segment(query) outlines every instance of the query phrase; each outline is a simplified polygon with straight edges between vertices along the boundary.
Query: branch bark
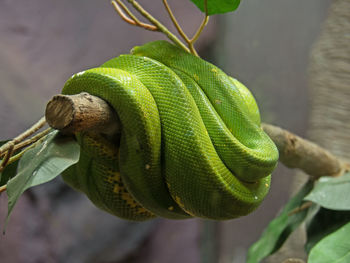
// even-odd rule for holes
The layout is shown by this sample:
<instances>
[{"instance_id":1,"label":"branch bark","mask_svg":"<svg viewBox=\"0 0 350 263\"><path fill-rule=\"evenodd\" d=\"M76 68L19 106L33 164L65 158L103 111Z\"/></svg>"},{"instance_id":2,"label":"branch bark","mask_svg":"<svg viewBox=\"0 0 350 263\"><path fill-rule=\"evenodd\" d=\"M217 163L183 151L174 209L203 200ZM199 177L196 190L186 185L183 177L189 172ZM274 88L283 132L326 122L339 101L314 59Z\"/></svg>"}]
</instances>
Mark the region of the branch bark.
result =
<instances>
[{"instance_id":1,"label":"branch bark","mask_svg":"<svg viewBox=\"0 0 350 263\"><path fill-rule=\"evenodd\" d=\"M267 124L263 124L262 126L264 130L274 142L279 150L280 160L283 164L289 168L299 168L309 175L314 179L316 179L322 176L340 176L344 171L349 169L349 165L344 162L328 151L314 143L298 136L279 127Z\"/></svg>"},{"instance_id":2,"label":"branch bark","mask_svg":"<svg viewBox=\"0 0 350 263\"><path fill-rule=\"evenodd\" d=\"M91 131L98 132L109 135L115 133L119 130L119 121L117 116L113 109L109 105L108 103L98 97L89 94L84 92L76 95L56 95L47 104L45 115L47 122L52 128L62 131L64 133L72 133L84 131Z\"/></svg>"},{"instance_id":3,"label":"branch bark","mask_svg":"<svg viewBox=\"0 0 350 263\"><path fill-rule=\"evenodd\" d=\"M47 105L46 112L46 118L47 122L52 128L60 130L65 133L71 133L85 131L91 131L98 132L110 135L119 131L121 126L117 115L109 104L103 100L87 93L82 93L75 95L55 95ZM349 169L349 165L342 161L326 150L315 144L292 133L273 125L263 124L262 127L265 131L275 143L280 153L280 161L286 166L290 168L298 168L309 174L312 178L316 179L322 176L336 176L341 175L344 171Z\"/></svg>"}]
</instances>

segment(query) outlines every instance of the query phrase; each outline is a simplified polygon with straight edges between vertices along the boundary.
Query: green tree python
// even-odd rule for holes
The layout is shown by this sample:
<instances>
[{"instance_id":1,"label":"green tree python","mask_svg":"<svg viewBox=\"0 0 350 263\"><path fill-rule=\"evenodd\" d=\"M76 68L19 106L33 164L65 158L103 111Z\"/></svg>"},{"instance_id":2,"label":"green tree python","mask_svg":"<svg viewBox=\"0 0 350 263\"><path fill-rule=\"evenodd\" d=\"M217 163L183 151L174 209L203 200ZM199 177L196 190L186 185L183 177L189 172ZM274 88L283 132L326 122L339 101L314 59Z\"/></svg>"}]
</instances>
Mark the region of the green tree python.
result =
<instances>
[{"instance_id":1,"label":"green tree python","mask_svg":"<svg viewBox=\"0 0 350 263\"><path fill-rule=\"evenodd\" d=\"M63 173L63 179L72 187L85 193L96 206L121 218L139 221L150 219L158 216L173 219L181 219L197 217L219 220L231 219L248 214L258 207L268 192L270 185L270 178L278 159L278 152L276 147L260 126L260 116L256 102L249 90L237 80L230 77L217 67L165 41L156 41L134 48L130 55L123 55L112 59L98 67L75 74L66 82L62 94L74 94L86 92L104 99L113 107L119 118L121 125L121 133L112 138L90 133L80 133L75 135L81 147L80 161Z\"/></svg>"}]
</instances>

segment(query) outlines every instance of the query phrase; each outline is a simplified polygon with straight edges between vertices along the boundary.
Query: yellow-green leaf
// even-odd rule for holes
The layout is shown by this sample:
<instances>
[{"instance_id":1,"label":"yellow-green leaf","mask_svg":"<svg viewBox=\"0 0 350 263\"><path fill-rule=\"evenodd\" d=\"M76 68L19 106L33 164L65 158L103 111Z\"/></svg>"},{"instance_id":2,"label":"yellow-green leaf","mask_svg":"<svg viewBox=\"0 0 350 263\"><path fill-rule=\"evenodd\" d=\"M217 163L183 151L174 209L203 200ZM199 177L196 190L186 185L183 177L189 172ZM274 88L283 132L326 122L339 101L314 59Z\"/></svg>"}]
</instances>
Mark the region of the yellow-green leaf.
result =
<instances>
[{"instance_id":1,"label":"yellow-green leaf","mask_svg":"<svg viewBox=\"0 0 350 263\"><path fill-rule=\"evenodd\" d=\"M331 210L320 207L314 215L307 224L307 242L305 246L307 252L309 252L315 244L325 237L332 233L349 222L350 222L350 211L343 211Z\"/></svg>"},{"instance_id":2,"label":"yellow-green leaf","mask_svg":"<svg viewBox=\"0 0 350 263\"><path fill-rule=\"evenodd\" d=\"M318 204L323 207L334 210L350 210L350 172L344 175L339 177L324 177L320 178L316 184L314 189L305 197L305 200L308 200Z\"/></svg>"},{"instance_id":3,"label":"yellow-green leaf","mask_svg":"<svg viewBox=\"0 0 350 263\"><path fill-rule=\"evenodd\" d=\"M276 251L280 248L291 233L306 219L307 213L307 209L294 213L295 209L301 206L303 202L304 197L309 193L313 186L313 184L310 180L308 183L304 185L302 189L288 202L282 211L279 216L272 220L268 226L264 231L262 235L258 241L252 245L248 251L247 263L257 263L261 262L264 258L270 255Z\"/></svg>"},{"instance_id":4,"label":"yellow-green leaf","mask_svg":"<svg viewBox=\"0 0 350 263\"><path fill-rule=\"evenodd\" d=\"M229 12L233 11L237 9L240 3L240 0L207 0L207 7L208 15L220 14ZM205 12L205 0L190 0L203 12Z\"/></svg>"},{"instance_id":5,"label":"yellow-green leaf","mask_svg":"<svg viewBox=\"0 0 350 263\"><path fill-rule=\"evenodd\" d=\"M308 263L326 263L333 262L342 263L346 263L350 262L350 223L348 223L336 231L324 238L313 247L310 252L308 260Z\"/></svg>"},{"instance_id":6,"label":"yellow-green leaf","mask_svg":"<svg viewBox=\"0 0 350 263\"><path fill-rule=\"evenodd\" d=\"M49 181L53 179L70 166L78 162L80 153L80 148L76 141L72 137L64 136L55 131L50 133L44 141L26 152L20 160L18 166L17 175L8 181L7 185L8 205L8 213L6 221L7 222L14 206L22 193L29 188Z\"/></svg>"}]
</instances>

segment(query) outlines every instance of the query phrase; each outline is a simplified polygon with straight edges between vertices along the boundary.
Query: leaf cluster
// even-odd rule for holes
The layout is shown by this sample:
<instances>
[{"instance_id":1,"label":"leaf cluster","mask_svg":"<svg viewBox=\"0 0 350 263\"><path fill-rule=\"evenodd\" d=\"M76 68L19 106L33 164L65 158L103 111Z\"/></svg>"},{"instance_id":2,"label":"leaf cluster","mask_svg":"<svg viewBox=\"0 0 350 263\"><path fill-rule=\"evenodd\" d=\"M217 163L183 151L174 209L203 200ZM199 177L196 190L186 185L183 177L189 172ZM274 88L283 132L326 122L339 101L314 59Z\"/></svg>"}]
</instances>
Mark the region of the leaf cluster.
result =
<instances>
[{"instance_id":1,"label":"leaf cluster","mask_svg":"<svg viewBox=\"0 0 350 263\"><path fill-rule=\"evenodd\" d=\"M251 246L248 252L248 256L247 263L255 263L262 262L263 259L276 252L284 243L291 233L303 223L306 225L307 237L305 249L308 254L308 263L345 262L350 262L350 201L350 172L338 177L322 177L315 183L310 180L304 186L285 206L279 215L274 219L270 223L261 235L260 239Z\"/></svg>"},{"instance_id":2,"label":"leaf cluster","mask_svg":"<svg viewBox=\"0 0 350 263\"><path fill-rule=\"evenodd\" d=\"M43 141L38 143L33 147L24 153L22 157L18 160L5 167L5 168L0 175L0 187L6 186L6 190L8 197L8 212L5 225L5 227L16 203L25 190L31 187L45 183L52 180L62 173L65 169L78 162L80 153L80 147L73 137L69 136L64 136L57 131L53 131L47 135Z\"/></svg>"}]
</instances>

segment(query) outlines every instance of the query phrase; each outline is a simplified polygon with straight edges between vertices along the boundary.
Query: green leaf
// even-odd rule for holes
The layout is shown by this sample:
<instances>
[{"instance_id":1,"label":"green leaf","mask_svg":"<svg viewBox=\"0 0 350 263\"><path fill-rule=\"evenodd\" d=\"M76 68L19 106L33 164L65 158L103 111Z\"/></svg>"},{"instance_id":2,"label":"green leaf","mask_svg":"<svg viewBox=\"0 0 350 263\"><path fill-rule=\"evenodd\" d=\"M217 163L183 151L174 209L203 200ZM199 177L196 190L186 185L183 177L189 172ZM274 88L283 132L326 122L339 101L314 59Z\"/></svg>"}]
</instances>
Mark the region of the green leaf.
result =
<instances>
[{"instance_id":1,"label":"green leaf","mask_svg":"<svg viewBox=\"0 0 350 263\"><path fill-rule=\"evenodd\" d=\"M313 247L309 254L308 263L326 263L333 262L342 263L346 263L350 262L350 223L348 223L333 233L324 238Z\"/></svg>"},{"instance_id":2,"label":"green leaf","mask_svg":"<svg viewBox=\"0 0 350 263\"><path fill-rule=\"evenodd\" d=\"M316 184L314 189L305 197L305 199L316 203L325 208L336 210L350 210L350 173L346 173L345 175L338 177L321 177Z\"/></svg>"},{"instance_id":3,"label":"green leaf","mask_svg":"<svg viewBox=\"0 0 350 263\"><path fill-rule=\"evenodd\" d=\"M15 177L17 170L18 162L19 162L18 160L6 166L4 170L0 174L0 186L2 186L6 184L11 178Z\"/></svg>"},{"instance_id":4,"label":"green leaf","mask_svg":"<svg viewBox=\"0 0 350 263\"><path fill-rule=\"evenodd\" d=\"M56 131L50 133L44 141L26 152L19 161L18 168L18 172L15 177L8 181L7 187L8 203L8 213L6 223L8 222L11 212L19 197L26 189L49 181L53 179L70 166L78 162L80 153L80 148L77 142L71 137L63 136Z\"/></svg>"},{"instance_id":5,"label":"green leaf","mask_svg":"<svg viewBox=\"0 0 350 263\"><path fill-rule=\"evenodd\" d=\"M320 208L317 212L307 224L307 242L305 246L307 252L309 252L315 244L325 237L338 229L350 221L350 211L341 211L331 210L323 208Z\"/></svg>"},{"instance_id":6,"label":"green leaf","mask_svg":"<svg viewBox=\"0 0 350 263\"><path fill-rule=\"evenodd\" d=\"M237 9L240 3L240 0L207 0L207 5L208 15L220 14L229 12L233 11ZM205 6L204 4L205 0L190 0L203 12L205 12Z\"/></svg>"},{"instance_id":7,"label":"green leaf","mask_svg":"<svg viewBox=\"0 0 350 263\"><path fill-rule=\"evenodd\" d=\"M307 215L307 209L294 213L290 213L294 210L298 208L302 205L304 197L310 192L314 184L310 181L305 184L297 194L292 198L289 201L283 209L279 216L272 220L268 226L264 231L262 235L258 241L252 245L248 251L247 263L257 263L261 262L264 258L270 255L279 249L283 244L288 237L305 219Z\"/></svg>"}]
</instances>

